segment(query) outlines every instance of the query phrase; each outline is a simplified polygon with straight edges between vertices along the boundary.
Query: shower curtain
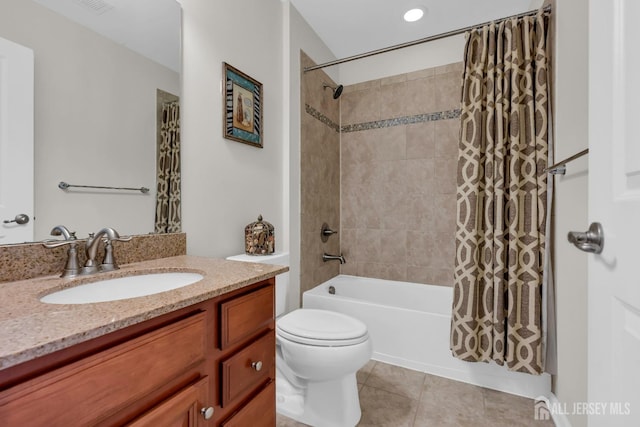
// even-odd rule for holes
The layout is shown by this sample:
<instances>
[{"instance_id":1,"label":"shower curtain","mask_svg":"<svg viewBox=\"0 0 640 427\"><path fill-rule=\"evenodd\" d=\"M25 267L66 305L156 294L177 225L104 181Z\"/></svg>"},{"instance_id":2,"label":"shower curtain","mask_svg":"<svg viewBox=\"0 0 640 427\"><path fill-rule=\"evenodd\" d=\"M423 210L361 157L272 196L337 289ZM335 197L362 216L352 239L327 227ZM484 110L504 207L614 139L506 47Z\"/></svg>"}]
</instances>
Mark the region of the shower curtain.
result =
<instances>
[{"instance_id":1,"label":"shower curtain","mask_svg":"<svg viewBox=\"0 0 640 427\"><path fill-rule=\"evenodd\" d=\"M453 355L465 361L493 361L514 371L539 374L544 370L542 315L542 289L547 213L547 179L549 100L547 37L549 13L541 12L534 16L507 19L467 33L462 96L461 131L459 144L454 295L450 345Z\"/></svg>"},{"instance_id":2,"label":"shower curtain","mask_svg":"<svg viewBox=\"0 0 640 427\"><path fill-rule=\"evenodd\" d=\"M160 142L158 150L157 171L157 185L155 227L155 233L181 232L181 202L180 163L180 126L179 105L176 101L162 104L162 112L160 128Z\"/></svg>"}]
</instances>

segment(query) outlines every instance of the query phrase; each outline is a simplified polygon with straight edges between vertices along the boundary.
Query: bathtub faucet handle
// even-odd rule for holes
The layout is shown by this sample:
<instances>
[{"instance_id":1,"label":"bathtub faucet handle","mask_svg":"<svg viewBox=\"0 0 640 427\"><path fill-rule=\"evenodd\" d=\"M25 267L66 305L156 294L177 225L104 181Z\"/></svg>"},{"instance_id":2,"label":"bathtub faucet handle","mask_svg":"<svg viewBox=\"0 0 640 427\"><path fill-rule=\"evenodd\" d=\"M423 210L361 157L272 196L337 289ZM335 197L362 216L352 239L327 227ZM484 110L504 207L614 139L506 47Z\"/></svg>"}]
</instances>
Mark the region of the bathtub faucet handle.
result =
<instances>
[{"instance_id":1,"label":"bathtub faucet handle","mask_svg":"<svg viewBox=\"0 0 640 427\"><path fill-rule=\"evenodd\" d=\"M327 242L328 239L331 235L339 233L338 232L329 228L328 224L326 222L322 224L321 231L321 238L322 242Z\"/></svg>"}]
</instances>

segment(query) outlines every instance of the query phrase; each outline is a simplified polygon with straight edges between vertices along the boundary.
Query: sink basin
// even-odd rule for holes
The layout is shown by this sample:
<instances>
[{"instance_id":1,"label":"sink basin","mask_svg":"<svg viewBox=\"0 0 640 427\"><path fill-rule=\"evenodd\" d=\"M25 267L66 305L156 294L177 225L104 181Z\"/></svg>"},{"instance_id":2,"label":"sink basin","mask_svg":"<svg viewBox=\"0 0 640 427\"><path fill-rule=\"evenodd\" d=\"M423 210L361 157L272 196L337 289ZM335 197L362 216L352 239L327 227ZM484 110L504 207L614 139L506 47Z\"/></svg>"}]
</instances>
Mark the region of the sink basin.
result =
<instances>
[{"instance_id":1,"label":"sink basin","mask_svg":"<svg viewBox=\"0 0 640 427\"><path fill-rule=\"evenodd\" d=\"M202 274L186 272L166 272L122 277L102 280L69 288L46 295L39 300L45 303L56 304L79 304L114 301L150 295L183 287L198 282L203 278Z\"/></svg>"}]
</instances>

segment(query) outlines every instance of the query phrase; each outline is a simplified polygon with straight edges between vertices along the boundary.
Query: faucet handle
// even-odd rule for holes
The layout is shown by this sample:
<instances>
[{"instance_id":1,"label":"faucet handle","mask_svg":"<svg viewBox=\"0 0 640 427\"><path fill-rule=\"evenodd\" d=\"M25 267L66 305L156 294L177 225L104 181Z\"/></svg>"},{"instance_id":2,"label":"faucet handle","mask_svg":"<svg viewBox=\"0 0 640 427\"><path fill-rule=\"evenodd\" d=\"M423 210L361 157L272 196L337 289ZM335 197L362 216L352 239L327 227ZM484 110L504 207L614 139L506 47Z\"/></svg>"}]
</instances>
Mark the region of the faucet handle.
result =
<instances>
[{"instance_id":1,"label":"faucet handle","mask_svg":"<svg viewBox=\"0 0 640 427\"><path fill-rule=\"evenodd\" d=\"M69 248L67 254L67 260L62 275L59 277L67 278L76 277L79 273L79 265L77 253L77 240L74 233L66 240L60 240L50 239L41 242L47 248L54 248L62 246L69 245Z\"/></svg>"},{"instance_id":2,"label":"faucet handle","mask_svg":"<svg viewBox=\"0 0 640 427\"><path fill-rule=\"evenodd\" d=\"M115 241L122 241L124 242L129 241L133 238L130 236L125 236L117 238L111 239L104 238L105 246L105 255L102 263L100 267L101 271L110 271L119 269L114 256L112 243L115 239Z\"/></svg>"},{"instance_id":3,"label":"faucet handle","mask_svg":"<svg viewBox=\"0 0 640 427\"><path fill-rule=\"evenodd\" d=\"M127 242L132 240L132 236L119 236L118 234L114 234L119 237L114 237L110 238L104 235L103 240L105 244L105 255L102 263L100 266L101 271L111 271L119 269L114 256L112 242L115 241Z\"/></svg>"},{"instance_id":4,"label":"faucet handle","mask_svg":"<svg viewBox=\"0 0 640 427\"><path fill-rule=\"evenodd\" d=\"M328 241L329 236L330 236L339 232L329 228L328 224L326 222L322 224L321 231L321 239L323 243Z\"/></svg>"},{"instance_id":5,"label":"faucet handle","mask_svg":"<svg viewBox=\"0 0 640 427\"><path fill-rule=\"evenodd\" d=\"M111 237L110 237L106 235L102 237L102 241L106 243L107 242L112 241L110 242L116 241L127 242L131 240L132 240L132 236L125 236Z\"/></svg>"},{"instance_id":6,"label":"faucet handle","mask_svg":"<svg viewBox=\"0 0 640 427\"><path fill-rule=\"evenodd\" d=\"M132 240L132 236L121 236L113 238L109 238L108 236L103 236L102 239L103 243L110 245L114 241L127 242Z\"/></svg>"},{"instance_id":7,"label":"faucet handle","mask_svg":"<svg viewBox=\"0 0 640 427\"><path fill-rule=\"evenodd\" d=\"M77 242L77 240L64 240L50 239L46 239L48 240L43 240L41 243L47 248L54 248L67 245L75 245Z\"/></svg>"}]
</instances>

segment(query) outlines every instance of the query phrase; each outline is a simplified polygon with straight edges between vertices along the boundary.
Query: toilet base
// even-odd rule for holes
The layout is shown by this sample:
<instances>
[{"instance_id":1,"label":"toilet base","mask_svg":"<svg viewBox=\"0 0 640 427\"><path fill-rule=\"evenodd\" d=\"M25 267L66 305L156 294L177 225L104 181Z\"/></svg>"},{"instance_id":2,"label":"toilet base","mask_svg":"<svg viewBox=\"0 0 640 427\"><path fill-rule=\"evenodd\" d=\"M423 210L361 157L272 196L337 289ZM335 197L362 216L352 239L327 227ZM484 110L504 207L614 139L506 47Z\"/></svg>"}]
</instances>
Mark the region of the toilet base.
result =
<instances>
[{"instance_id":1,"label":"toilet base","mask_svg":"<svg viewBox=\"0 0 640 427\"><path fill-rule=\"evenodd\" d=\"M361 414L356 377L354 373L333 381L321 382L307 382L306 387L301 388L292 385L281 371L276 369L276 409L278 413L305 424L316 427L353 427L359 422Z\"/></svg>"}]
</instances>

